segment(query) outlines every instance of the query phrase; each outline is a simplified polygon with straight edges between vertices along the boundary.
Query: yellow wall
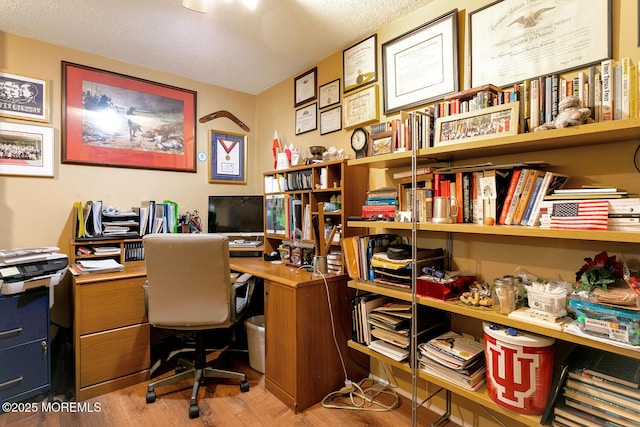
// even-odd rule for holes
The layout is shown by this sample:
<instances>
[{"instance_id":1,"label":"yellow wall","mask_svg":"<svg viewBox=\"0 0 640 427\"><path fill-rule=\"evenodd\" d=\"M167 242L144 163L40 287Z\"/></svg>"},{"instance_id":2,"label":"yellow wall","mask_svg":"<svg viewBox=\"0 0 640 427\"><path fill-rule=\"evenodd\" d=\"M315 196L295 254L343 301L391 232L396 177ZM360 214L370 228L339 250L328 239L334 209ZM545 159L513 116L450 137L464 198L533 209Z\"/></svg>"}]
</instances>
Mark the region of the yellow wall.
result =
<instances>
[{"instance_id":1,"label":"yellow wall","mask_svg":"<svg viewBox=\"0 0 640 427\"><path fill-rule=\"evenodd\" d=\"M71 235L70 214L73 201L97 199L121 208L136 206L143 200L171 199L179 203L182 212L198 210L206 221L206 197L211 194L262 193L262 172L273 169L271 145L275 129L284 143L298 145L305 153L311 145L344 147L346 154L352 154L349 144L350 129L321 136L318 130L298 136L294 135L293 78L317 65L319 86L342 76L342 50L298 72L259 95L254 96L111 60L97 55L85 53L0 32L0 70L51 80L51 125L55 131L55 177L49 178L0 176L0 248L58 245L66 252ZM197 174L60 164L61 76L61 60L73 62L197 91L197 117L222 109L231 111L250 126L247 186L209 184L206 163L197 162ZM520 263L529 266L536 274L547 275L557 272L569 280L582 259L606 248L613 253L638 253L632 245L577 242L552 242L530 239L530 250L513 255L511 247L498 238L469 236L458 240L454 251L461 266L484 274L489 281L493 275L512 271ZM567 171L585 182L612 179L614 185L626 186L629 191L640 192L640 180L629 161L637 142L590 148L584 154L592 160L586 164L578 158L574 167L566 164L566 153L562 150L538 153L535 160L542 159L564 165ZM613 57L617 60L627 55L637 62L640 57L637 41L637 2L629 0L613 0ZM450 0L438 0L378 30L378 86L382 100L381 44L447 12L454 7ZM466 22L467 14L494 0L461 0L454 3L458 9L460 76L461 89L466 88L467 50ZM208 151L208 133L210 129L240 133L236 125L223 118L197 127L197 151ZM466 401L462 406L454 406L454 415L473 425L487 425L488 419ZM392 381L402 383L407 390L411 380L400 372ZM64 318L68 310L63 300L56 303ZM387 121L380 101L380 121ZM620 165L615 174L611 175L610 164ZM378 375L386 376L380 367L371 366ZM497 162L513 159L504 157L486 160ZM360 40L346 40L344 49Z\"/></svg>"}]
</instances>

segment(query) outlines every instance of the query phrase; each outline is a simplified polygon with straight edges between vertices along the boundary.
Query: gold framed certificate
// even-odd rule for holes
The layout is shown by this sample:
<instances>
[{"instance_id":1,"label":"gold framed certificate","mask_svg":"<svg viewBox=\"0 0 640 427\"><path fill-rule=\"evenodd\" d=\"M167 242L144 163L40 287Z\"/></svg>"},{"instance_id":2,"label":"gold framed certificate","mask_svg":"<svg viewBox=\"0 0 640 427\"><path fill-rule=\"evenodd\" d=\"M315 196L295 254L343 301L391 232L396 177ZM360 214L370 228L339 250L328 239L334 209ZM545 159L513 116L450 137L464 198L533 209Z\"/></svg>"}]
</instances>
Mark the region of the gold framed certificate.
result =
<instances>
[{"instance_id":1,"label":"gold framed certificate","mask_svg":"<svg viewBox=\"0 0 640 427\"><path fill-rule=\"evenodd\" d=\"M344 128L347 129L375 121L379 120L379 108L378 85L373 85L344 97Z\"/></svg>"}]
</instances>

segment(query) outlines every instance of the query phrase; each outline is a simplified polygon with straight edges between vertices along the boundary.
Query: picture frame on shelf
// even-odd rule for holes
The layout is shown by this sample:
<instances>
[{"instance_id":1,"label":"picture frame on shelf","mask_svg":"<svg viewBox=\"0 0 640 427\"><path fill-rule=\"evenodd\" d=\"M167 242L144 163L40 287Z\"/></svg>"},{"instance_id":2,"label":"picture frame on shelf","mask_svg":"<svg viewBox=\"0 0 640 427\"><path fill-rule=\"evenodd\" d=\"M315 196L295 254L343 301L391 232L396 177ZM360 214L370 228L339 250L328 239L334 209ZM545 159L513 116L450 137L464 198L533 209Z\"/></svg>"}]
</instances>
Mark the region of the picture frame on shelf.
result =
<instances>
[{"instance_id":1,"label":"picture frame on shelf","mask_svg":"<svg viewBox=\"0 0 640 427\"><path fill-rule=\"evenodd\" d=\"M534 77L567 71L599 63L603 60L612 57L611 0L596 0L586 9L580 0L568 0L551 4L529 3L516 0L500 0L469 13L469 39L470 87L480 86L489 83L502 87Z\"/></svg>"},{"instance_id":2,"label":"picture frame on shelf","mask_svg":"<svg viewBox=\"0 0 640 427\"><path fill-rule=\"evenodd\" d=\"M196 92L164 84L78 64L62 61L62 163L101 166L146 169L196 173Z\"/></svg>"},{"instance_id":3,"label":"picture frame on shelf","mask_svg":"<svg viewBox=\"0 0 640 427\"><path fill-rule=\"evenodd\" d=\"M295 135L298 135L318 129L317 128L317 102L312 104L301 108L295 111Z\"/></svg>"},{"instance_id":4,"label":"picture frame on shelf","mask_svg":"<svg viewBox=\"0 0 640 427\"><path fill-rule=\"evenodd\" d=\"M330 106L335 105L340 103L340 77L319 87L319 110Z\"/></svg>"},{"instance_id":5,"label":"picture frame on shelf","mask_svg":"<svg viewBox=\"0 0 640 427\"><path fill-rule=\"evenodd\" d=\"M357 43L343 51L343 69L344 91L346 93L361 87L377 81L377 34L373 34L367 38Z\"/></svg>"},{"instance_id":6,"label":"picture frame on shelf","mask_svg":"<svg viewBox=\"0 0 640 427\"><path fill-rule=\"evenodd\" d=\"M294 78L294 107L298 107L311 101L316 100L318 95L317 76L317 67L315 67L310 70Z\"/></svg>"},{"instance_id":7,"label":"picture frame on shelf","mask_svg":"<svg viewBox=\"0 0 640 427\"><path fill-rule=\"evenodd\" d=\"M0 103L0 117L4 117L12 119L26 120L49 123L50 87L48 80L5 72L0 72Z\"/></svg>"},{"instance_id":8,"label":"picture frame on shelf","mask_svg":"<svg viewBox=\"0 0 640 427\"><path fill-rule=\"evenodd\" d=\"M378 85L375 84L345 96L343 106L344 106L343 113L344 118L343 120L345 129L351 128L379 120L379 104Z\"/></svg>"},{"instance_id":9,"label":"picture frame on shelf","mask_svg":"<svg viewBox=\"0 0 640 427\"><path fill-rule=\"evenodd\" d=\"M436 128L434 142L434 147L444 146L457 143L469 142L505 136L515 135L518 133L519 111L519 103L508 103L460 114L443 117L436 120Z\"/></svg>"},{"instance_id":10,"label":"picture frame on shelf","mask_svg":"<svg viewBox=\"0 0 640 427\"><path fill-rule=\"evenodd\" d=\"M333 108L326 110L320 112L320 135L323 135L338 131L342 129L342 107L338 106Z\"/></svg>"},{"instance_id":11,"label":"picture frame on shelf","mask_svg":"<svg viewBox=\"0 0 640 427\"><path fill-rule=\"evenodd\" d=\"M373 135L370 136L371 140L371 155L373 156L385 154L389 154L394 152L394 147L393 132L389 131L390 132L384 132Z\"/></svg>"},{"instance_id":12,"label":"picture frame on shelf","mask_svg":"<svg viewBox=\"0 0 640 427\"><path fill-rule=\"evenodd\" d=\"M10 150L15 147L15 153L10 156L0 155L0 175L54 177L54 133L53 128L46 126L39 126L28 124L4 122L0 122L0 144Z\"/></svg>"},{"instance_id":13,"label":"picture frame on shelf","mask_svg":"<svg viewBox=\"0 0 640 427\"><path fill-rule=\"evenodd\" d=\"M458 79L457 26L457 8L425 24L382 44L383 90L384 114L387 115L434 101L440 99L446 94L458 91L459 85Z\"/></svg>"},{"instance_id":14,"label":"picture frame on shelf","mask_svg":"<svg viewBox=\"0 0 640 427\"><path fill-rule=\"evenodd\" d=\"M209 183L236 184L247 184L247 143L248 139L247 135L211 130L209 142L210 157L209 174Z\"/></svg>"}]
</instances>

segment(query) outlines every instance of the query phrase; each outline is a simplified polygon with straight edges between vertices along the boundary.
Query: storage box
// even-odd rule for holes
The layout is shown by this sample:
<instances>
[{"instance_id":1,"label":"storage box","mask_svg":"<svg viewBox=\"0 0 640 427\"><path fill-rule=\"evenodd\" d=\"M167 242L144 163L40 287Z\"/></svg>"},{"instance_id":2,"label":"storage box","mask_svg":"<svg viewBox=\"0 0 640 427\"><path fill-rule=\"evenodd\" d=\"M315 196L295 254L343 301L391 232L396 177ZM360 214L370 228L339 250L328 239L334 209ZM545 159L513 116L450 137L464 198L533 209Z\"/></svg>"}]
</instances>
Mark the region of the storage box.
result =
<instances>
[{"instance_id":1,"label":"storage box","mask_svg":"<svg viewBox=\"0 0 640 427\"><path fill-rule=\"evenodd\" d=\"M575 311L576 316L580 329L587 334L633 345L640 345L640 311L628 310L620 308L607 306L590 302L578 300L571 300L570 305Z\"/></svg>"},{"instance_id":2,"label":"storage box","mask_svg":"<svg viewBox=\"0 0 640 427\"><path fill-rule=\"evenodd\" d=\"M461 276L454 279L431 280L429 276L421 276L416 278L416 283L417 287L416 291L417 295L435 298L440 300L444 300L458 297L462 293L468 290L470 285L474 284L475 276Z\"/></svg>"},{"instance_id":3,"label":"storage box","mask_svg":"<svg viewBox=\"0 0 640 427\"><path fill-rule=\"evenodd\" d=\"M483 325L485 344L487 394L497 404L508 409L524 414L538 415L542 414L546 405L551 386L553 367L555 339L484 322Z\"/></svg>"},{"instance_id":4,"label":"storage box","mask_svg":"<svg viewBox=\"0 0 640 427\"><path fill-rule=\"evenodd\" d=\"M563 316L566 314L566 299L567 291L565 290L559 293L551 293L538 289L533 286L524 286L527 291L528 306L533 309L548 313L552 315Z\"/></svg>"}]
</instances>

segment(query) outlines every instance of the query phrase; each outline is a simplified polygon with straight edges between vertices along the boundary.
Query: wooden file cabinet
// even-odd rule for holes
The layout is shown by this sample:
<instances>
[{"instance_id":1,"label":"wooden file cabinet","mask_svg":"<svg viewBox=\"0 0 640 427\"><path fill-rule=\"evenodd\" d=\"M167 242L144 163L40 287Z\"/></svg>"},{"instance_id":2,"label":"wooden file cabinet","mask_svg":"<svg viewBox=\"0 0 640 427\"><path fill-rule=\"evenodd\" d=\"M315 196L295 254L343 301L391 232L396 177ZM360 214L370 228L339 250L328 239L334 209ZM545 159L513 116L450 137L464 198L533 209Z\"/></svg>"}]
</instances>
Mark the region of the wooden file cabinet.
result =
<instances>
[{"instance_id":1,"label":"wooden file cabinet","mask_svg":"<svg viewBox=\"0 0 640 427\"><path fill-rule=\"evenodd\" d=\"M46 392L51 388L49 334L49 288L44 287L9 296L0 296L0 401L17 402Z\"/></svg>"},{"instance_id":2,"label":"wooden file cabinet","mask_svg":"<svg viewBox=\"0 0 640 427\"><path fill-rule=\"evenodd\" d=\"M143 263L136 267L127 266L125 272L88 276L74 277L74 335L76 386L76 399L80 401L150 379L150 329L145 310L143 285L146 279Z\"/></svg>"},{"instance_id":3,"label":"wooden file cabinet","mask_svg":"<svg viewBox=\"0 0 640 427\"><path fill-rule=\"evenodd\" d=\"M314 279L291 284L265 280L265 385L267 390L276 396L296 413L318 403L330 392L344 386L344 374L334 342L325 286L322 280ZM335 323L337 339L346 364L349 378L360 378L367 373L353 362L350 351L340 337L345 337L344 331L351 331L350 308L350 299L352 294L346 285L346 275L327 277ZM302 271L300 275L310 275Z\"/></svg>"}]
</instances>

